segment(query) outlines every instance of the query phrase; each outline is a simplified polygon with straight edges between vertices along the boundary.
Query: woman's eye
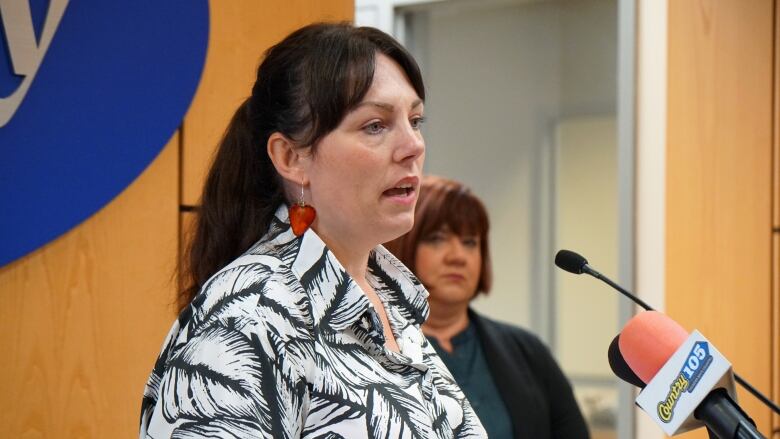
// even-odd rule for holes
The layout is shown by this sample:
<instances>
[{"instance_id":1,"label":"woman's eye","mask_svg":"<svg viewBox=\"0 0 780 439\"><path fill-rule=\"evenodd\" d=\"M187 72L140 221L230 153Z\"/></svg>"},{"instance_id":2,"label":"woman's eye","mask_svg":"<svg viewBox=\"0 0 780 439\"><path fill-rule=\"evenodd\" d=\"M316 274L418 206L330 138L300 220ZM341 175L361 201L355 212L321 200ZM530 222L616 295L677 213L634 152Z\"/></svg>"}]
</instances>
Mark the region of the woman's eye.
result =
<instances>
[{"instance_id":1,"label":"woman's eye","mask_svg":"<svg viewBox=\"0 0 780 439\"><path fill-rule=\"evenodd\" d=\"M428 235L424 240L425 242L432 243L438 243L443 241L444 240L444 236L440 233L433 233L435 234Z\"/></svg>"},{"instance_id":2,"label":"woman's eye","mask_svg":"<svg viewBox=\"0 0 780 439\"><path fill-rule=\"evenodd\" d=\"M411 125L413 129L418 130L421 128L424 123L425 123L426 119L426 118L421 116L419 117L413 118L411 121Z\"/></svg>"},{"instance_id":3,"label":"woman's eye","mask_svg":"<svg viewBox=\"0 0 780 439\"><path fill-rule=\"evenodd\" d=\"M381 122L373 122L373 123L366 125L363 129L366 133L371 134L378 134L382 132L384 128Z\"/></svg>"},{"instance_id":4,"label":"woman's eye","mask_svg":"<svg viewBox=\"0 0 780 439\"><path fill-rule=\"evenodd\" d=\"M476 238L465 238L462 240L462 244L467 247L477 247L479 244L479 240Z\"/></svg>"}]
</instances>

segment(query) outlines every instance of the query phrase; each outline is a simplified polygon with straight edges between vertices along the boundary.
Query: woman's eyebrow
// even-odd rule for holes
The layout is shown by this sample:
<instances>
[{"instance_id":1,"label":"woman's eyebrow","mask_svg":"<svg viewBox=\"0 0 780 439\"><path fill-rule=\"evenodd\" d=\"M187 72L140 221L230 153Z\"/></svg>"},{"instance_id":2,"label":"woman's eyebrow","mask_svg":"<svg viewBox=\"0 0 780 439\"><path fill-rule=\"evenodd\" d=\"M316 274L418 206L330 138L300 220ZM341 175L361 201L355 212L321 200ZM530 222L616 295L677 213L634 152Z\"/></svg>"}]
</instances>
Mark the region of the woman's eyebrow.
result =
<instances>
[{"instance_id":1,"label":"woman's eyebrow","mask_svg":"<svg viewBox=\"0 0 780 439\"><path fill-rule=\"evenodd\" d=\"M382 110L386 112L392 112L395 110L395 106L391 104L383 102L377 101L364 101L359 103L356 108L364 106L372 106L377 107ZM416 99L409 108L413 109L419 107L424 102L420 99Z\"/></svg>"},{"instance_id":2,"label":"woman's eyebrow","mask_svg":"<svg viewBox=\"0 0 780 439\"><path fill-rule=\"evenodd\" d=\"M381 110L387 112L393 112L395 108L392 104L375 101L365 101L358 104L357 107L358 108L366 106L371 106L376 107Z\"/></svg>"}]
</instances>

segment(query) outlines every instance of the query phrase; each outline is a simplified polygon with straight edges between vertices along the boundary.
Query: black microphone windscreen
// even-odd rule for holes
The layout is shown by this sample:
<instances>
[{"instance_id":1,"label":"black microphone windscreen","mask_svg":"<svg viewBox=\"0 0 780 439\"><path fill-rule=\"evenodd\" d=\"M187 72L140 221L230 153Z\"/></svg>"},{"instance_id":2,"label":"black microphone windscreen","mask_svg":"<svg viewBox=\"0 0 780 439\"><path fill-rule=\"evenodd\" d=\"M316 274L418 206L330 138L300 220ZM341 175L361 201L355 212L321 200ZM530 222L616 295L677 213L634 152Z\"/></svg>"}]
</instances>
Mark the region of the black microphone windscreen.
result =
<instances>
[{"instance_id":1,"label":"black microphone windscreen","mask_svg":"<svg viewBox=\"0 0 780 439\"><path fill-rule=\"evenodd\" d=\"M558 251L555 257L555 265L564 270L576 274L581 274L583 271L583 267L587 264L587 260L582 256L575 252L566 249Z\"/></svg>"},{"instance_id":2,"label":"black microphone windscreen","mask_svg":"<svg viewBox=\"0 0 780 439\"><path fill-rule=\"evenodd\" d=\"M633 371L628 365L621 353L618 345L620 334L618 334L611 343L608 350L608 361L611 369L617 377L626 382L640 388L644 388L645 384Z\"/></svg>"}]
</instances>

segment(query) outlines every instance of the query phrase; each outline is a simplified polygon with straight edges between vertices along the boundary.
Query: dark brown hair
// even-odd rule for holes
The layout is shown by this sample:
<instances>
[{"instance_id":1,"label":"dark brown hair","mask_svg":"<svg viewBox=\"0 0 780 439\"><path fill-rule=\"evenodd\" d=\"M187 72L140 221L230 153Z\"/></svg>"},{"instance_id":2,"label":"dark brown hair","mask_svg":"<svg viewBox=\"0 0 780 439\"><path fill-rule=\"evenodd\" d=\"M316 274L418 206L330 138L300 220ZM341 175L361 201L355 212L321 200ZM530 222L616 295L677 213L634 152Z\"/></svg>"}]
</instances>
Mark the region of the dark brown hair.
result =
<instances>
[{"instance_id":1,"label":"dark brown hair","mask_svg":"<svg viewBox=\"0 0 780 439\"><path fill-rule=\"evenodd\" d=\"M384 245L391 252L405 265L414 272L416 267L416 251L420 242L432 234L446 228L460 236L479 236L482 261L479 281L477 285L477 293L488 293L492 285L492 268L488 242L489 220L486 209L481 200L464 185L456 181L436 176L425 176L422 181L415 213L414 227L406 234Z\"/></svg>"},{"instance_id":2,"label":"dark brown hair","mask_svg":"<svg viewBox=\"0 0 780 439\"><path fill-rule=\"evenodd\" d=\"M299 29L266 51L250 95L234 114L218 148L204 187L193 237L187 249L181 269L184 287L178 297L179 309L186 307L208 278L244 252L267 231L275 211L281 203L286 202L281 179L268 156L266 146L269 138L275 131L283 134L300 147L311 147L314 154L319 140L336 128L347 114L358 105L372 85L376 54L384 54L400 65L420 99L425 100L424 85L418 66L410 54L390 36L376 29L364 27L357 28L348 23L317 23Z\"/></svg>"}]
</instances>

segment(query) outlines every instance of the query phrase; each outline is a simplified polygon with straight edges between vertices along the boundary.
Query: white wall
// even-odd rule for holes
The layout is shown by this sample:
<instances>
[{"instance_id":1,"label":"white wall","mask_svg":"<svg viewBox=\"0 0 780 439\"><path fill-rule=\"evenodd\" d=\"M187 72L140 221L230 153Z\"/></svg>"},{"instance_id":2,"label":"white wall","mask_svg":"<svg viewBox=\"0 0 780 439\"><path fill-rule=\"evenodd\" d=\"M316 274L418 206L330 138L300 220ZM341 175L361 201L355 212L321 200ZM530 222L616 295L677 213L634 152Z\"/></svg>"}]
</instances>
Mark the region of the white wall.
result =
<instances>
[{"instance_id":1,"label":"white wall","mask_svg":"<svg viewBox=\"0 0 780 439\"><path fill-rule=\"evenodd\" d=\"M666 211L665 184L667 93L667 30L668 0L639 1L638 17L637 98L637 140L636 144L637 158L637 211L636 280L637 292L643 300L660 310L664 310L665 282L665 215ZM636 439L658 439L666 437L647 415L636 408Z\"/></svg>"},{"instance_id":2,"label":"white wall","mask_svg":"<svg viewBox=\"0 0 780 439\"><path fill-rule=\"evenodd\" d=\"M559 120L580 116L614 114L616 92L616 5L614 0L573 0L534 2L498 2L439 4L415 15L408 29L411 49L421 64L428 89L426 112L430 119L424 132L428 147L426 171L459 179L469 185L487 204L493 225L491 236L496 288L491 296L476 303L478 309L499 319L531 327L554 344L554 329L545 327L546 297L552 268L550 242L547 236L551 231L551 153Z\"/></svg>"},{"instance_id":3,"label":"white wall","mask_svg":"<svg viewBox=\"0 0 780 439\"><path fill-rule=\"evenodd\" d=\"M615 118L611 117L580 117L562 121L558 128L558 186L556 226L559 247L574 249L587 257L592 265L608 277L616 280L618 267L617 216L618 197L617 178L617 130ZM575 276L559 270L557 274L558 300L556 306L556 315L559 320L557 343L560 363L571 374L587 377L612 377L606 359L607 348L618 329L617 294L600 282L585 276Z\"/></svg>"},{"instance_id":4,"label":"white wall","mask_svg":"<svg viewBox=\"0 0 780 439\"><path fill-rule=\"evenodd\" d=\"M561 3L561 75L560 79L561 93L561 116L566 117L599 114L614 114L616 109L617 81L617 0L569 0Z\"/></svg>"},{"instance_id":5,"label":"white wall","mask_svg":"<svg viewBox=\"0 0 780 439\"><path fill-rule=\"evenodd\" d=\"M617 90L617 5L615 0L577 0L526 2L493 0L485 2L445 2L419 10L407 21L406 34L409 47L420 63L428 89L426 111L429 121L424 132L427 144L426 172L448 176L465 182L485 201L492 220L491 242L495 279L492 295L476 301L475 308L495 318L530 328L551 345L563 369L574 379L581 404L592 422L601 412L601 419L614 417L618 394L605 356L608 345L618 330L618 298L611 290L593 280L556 271L552 264L555 248L568 247L582 251L607 274L616 278L618 245L617 132L615 117Z\"/></svg>"},{"instance_id":6,"label":"white wall","mask_svg":"<svg viewBox=\"0 0 780 439\"><path fill-rule=\"evenodd\" d=\"M519 6L503 6L465 11L436 8L428 14L426 49L423 68L429 90L425 110L429 118L425 133L427 145L426 172L448 176L465 182L485 201L492 220L491 243L495 274L493 294L488 298L477 303L477 308L496 318L529 326L530 320L530 292L533 281L532 207L540 189L534 184L539 148L552 145L552 127L559 110L559 31L557 7L549 2Z\"/></svg>"}]
</instances>

